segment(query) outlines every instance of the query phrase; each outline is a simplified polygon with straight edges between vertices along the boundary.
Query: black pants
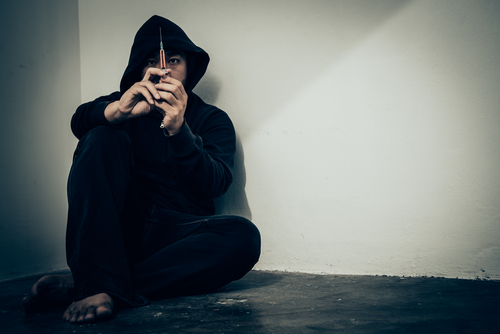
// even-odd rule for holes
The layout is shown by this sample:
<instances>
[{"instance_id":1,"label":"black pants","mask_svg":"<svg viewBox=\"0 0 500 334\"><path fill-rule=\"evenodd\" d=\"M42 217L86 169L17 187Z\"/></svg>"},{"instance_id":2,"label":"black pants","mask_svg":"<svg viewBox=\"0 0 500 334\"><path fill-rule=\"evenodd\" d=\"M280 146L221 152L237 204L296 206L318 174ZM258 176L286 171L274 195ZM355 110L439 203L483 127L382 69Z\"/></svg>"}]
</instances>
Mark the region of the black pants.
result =
<instances>
[{"instance_id":1,"label":"black pants","mask_svg":"<svg viewBox=\"0 0 500 334\"><path fill-rule=\"evenodd\" d=\"M140 202L135 188L133 154L128 136L124 131L110 127L100 126L88 132L80 141L75 152L68 183L68 194L69 208L66 241L67 260L75 281L75 301L100 293L107 293L117 301L132 306L146 305L149 299L163 298L209 292L245 275L258 260L260 253L260 235L258 229L249 221L243 217L223 215L209 216L194 216L176 212Z\"/></svg>"}]
</instances>

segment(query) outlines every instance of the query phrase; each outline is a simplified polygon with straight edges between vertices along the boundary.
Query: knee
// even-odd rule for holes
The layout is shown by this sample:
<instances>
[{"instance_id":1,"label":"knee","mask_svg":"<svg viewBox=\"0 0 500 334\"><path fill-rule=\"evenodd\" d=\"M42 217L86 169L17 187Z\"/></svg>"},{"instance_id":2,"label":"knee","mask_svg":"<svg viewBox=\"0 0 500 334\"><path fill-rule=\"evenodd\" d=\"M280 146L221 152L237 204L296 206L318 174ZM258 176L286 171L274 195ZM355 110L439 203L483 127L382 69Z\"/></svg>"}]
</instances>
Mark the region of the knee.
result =
<instances>
[{"instance_id":1,"label":"knee","mask_svg":"<svg viewBox=\"0 0 500 334\"><path fill-rule=\"evenodd\" d=\"M83 144L91 145L96 144L99 146L107 146L114 147L118 146L127 145L131 142L128 136L123 130L109 126L97 126L86 133L80 140Z\"/></svg>"},{"instance_id":2,"label":"knee","mask_svg":"<svg viewBox=\"0 0 500 334\"><path fill-rule=\"evenodd\" d=\"M83 153L87 153L91 152L95 154L100 154L104 156L114 152L128 154L131 145L130 139L126 133L122 130L108 126L97 126L85 134L79 141L75 155L79 155Z\"/></svg>"},{"instance_id":3,"label":"knee","mask_svg":"<svg viewBox=\"0 0 500 334\"><path fill-rule=\"evenodd\" d=\"M251 268L259 260L261 249L261 238L259 230L252 222L245 218L237 216L235 216L232 221L233 237L232 241L233 250L238 257L242 264L245 263L247 267Z\"/></svg>"}]
</instances>

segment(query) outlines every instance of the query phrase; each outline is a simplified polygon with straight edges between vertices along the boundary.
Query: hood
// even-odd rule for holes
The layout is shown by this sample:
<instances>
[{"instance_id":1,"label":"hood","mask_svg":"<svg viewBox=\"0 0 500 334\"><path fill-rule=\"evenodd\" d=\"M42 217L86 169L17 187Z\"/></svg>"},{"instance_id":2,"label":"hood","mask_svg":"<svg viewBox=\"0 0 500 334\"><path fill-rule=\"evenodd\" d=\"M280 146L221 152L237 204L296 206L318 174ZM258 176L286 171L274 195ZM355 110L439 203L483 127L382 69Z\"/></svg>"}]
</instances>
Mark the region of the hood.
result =
<instances>
[{"instance_id":1,"label":"hood","mask_svg":"<svg viewBox=\"0 0 500 334\"><path fill-rule=\"evenodd\" d=\"M188 64L188 73L185 88L186 92L190 92L196 85L203 76L208 66L209 60L209 55L202 49L198 47L193 43L179 26L165 18L155 15L143 24L136 34L132 47L128 65L121 80L120 87L121 95L134 84L142 79L141 72L146 63L148 57L152 52L160 50L160 27L161 27L164 50L173 49L181 50L186 52Z\"/></svg>"}]
</instances>

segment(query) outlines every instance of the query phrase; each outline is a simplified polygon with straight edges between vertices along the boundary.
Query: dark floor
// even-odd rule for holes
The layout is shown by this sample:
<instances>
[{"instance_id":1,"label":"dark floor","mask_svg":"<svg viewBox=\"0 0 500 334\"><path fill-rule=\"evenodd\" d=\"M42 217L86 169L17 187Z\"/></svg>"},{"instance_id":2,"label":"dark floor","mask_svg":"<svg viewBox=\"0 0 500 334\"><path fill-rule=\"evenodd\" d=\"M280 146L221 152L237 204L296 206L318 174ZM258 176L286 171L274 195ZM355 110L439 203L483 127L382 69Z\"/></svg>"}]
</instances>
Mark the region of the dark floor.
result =
<instances>
[{"instance_id":1,"label":"dark floor","mask_svg":"<svg viewBox=\"0 0 500 334\"><path fill-rule=\"evenodd\" d=\"M145 307L121 310L109 321L80 325L65 323L61 318L63 310L54 310L40 314L25 315L21 302L22 296L37 278L30 278L0 283L0 333L122 333L313 333L317 332L332 333L500 333L500 282L434 278L403 278L395 277L315 275L295 273L252 271L242 279L212 294L171 299L155 302Z\"/></svg>"}]
</instances>

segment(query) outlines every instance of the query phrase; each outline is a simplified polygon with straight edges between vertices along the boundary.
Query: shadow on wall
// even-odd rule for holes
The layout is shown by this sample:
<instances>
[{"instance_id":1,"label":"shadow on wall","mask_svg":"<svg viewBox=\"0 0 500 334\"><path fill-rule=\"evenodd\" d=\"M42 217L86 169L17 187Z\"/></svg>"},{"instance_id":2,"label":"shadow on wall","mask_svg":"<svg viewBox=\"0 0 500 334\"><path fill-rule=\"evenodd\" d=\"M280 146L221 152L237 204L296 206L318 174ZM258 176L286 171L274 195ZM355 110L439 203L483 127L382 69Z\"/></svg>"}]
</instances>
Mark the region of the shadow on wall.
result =
<instances>
[{"instance_id":1,"label":"shadow on wall","mask_svg":"<svg viewBox=\"0 0 500 334\"><path fill-rule=\"evenodd\" d=\"M249 207L245 190L246 180L246 174L245 170L243 149L240 138L237 133L236 138L236 149L234 166L233 171L233 182L226 194L215 201L217 214L233 214L245 217L250 220L252 219L251 211Z\"/></svg>"},{"instance_id":2,"label":"shadow on wall","mask_svg":"<svg viewBox=\"0 0 500 334\"><path fill-rule=\"evenodd\" d=\"M239 136L237 132L236 137L236 149L233 172L233 182L225 195L215 200L216 210L216 214L232 214L242 216L250 220L252 218L245 191L246 179L246 174L244 164L244 157L242 144ZM195 90L197 95L198 95L207 103L215 105L221 86L221 81L209 73L206 73L202 80L197 86Z\"/></svg>"}]
</instances>

